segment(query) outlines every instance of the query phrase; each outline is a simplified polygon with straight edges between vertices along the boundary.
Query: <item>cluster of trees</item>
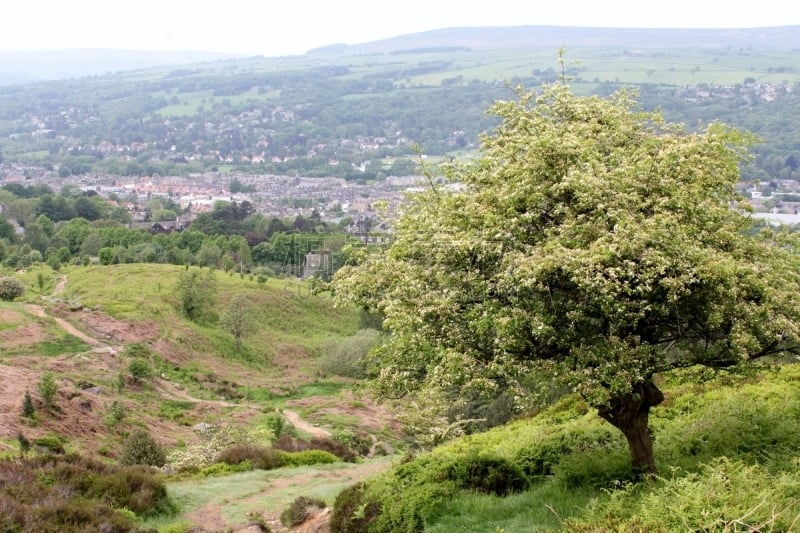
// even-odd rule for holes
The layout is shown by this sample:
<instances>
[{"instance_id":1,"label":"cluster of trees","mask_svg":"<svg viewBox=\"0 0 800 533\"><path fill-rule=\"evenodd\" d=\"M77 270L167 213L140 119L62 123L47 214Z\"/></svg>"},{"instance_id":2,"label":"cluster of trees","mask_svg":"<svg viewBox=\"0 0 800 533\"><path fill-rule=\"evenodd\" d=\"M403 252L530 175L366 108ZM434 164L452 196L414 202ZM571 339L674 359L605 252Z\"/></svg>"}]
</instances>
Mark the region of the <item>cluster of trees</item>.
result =
<instances>
[{"instance_id":1,"label":"cluster of trees","mask_svg":"<svg viewBox=\"0 0 800 533\"><path fill-rule=\"evenodd\" d=\"M95 258L102 264L141 262L192 264L246 273L262 266L261 273L267 275L283 273L299 275L306 253L324 248L332 253L331 272L349 260L350 246L359 240L342 232L340 226L324 222L317 216L307 217L298 216L293 219L270 218L254 212L250 203L219 202L211 212L200 215L185 230L168 233L158 233L129 226L130 215L126 209L112 206L108 201L97 196L76 195L71 187L57 195L47 186L24 187L9 183L0 190L4 210L0 218L0 261L9 268L25 267L38 262L46 262L55 268L68 263L86 264ZM174 220L181 208L165 198L150 201L147 208L153 220ZM78 207L85 203L95 207L91 212ZM19 236L13 222L25 229Z\"/></svg>"}]
</instances>

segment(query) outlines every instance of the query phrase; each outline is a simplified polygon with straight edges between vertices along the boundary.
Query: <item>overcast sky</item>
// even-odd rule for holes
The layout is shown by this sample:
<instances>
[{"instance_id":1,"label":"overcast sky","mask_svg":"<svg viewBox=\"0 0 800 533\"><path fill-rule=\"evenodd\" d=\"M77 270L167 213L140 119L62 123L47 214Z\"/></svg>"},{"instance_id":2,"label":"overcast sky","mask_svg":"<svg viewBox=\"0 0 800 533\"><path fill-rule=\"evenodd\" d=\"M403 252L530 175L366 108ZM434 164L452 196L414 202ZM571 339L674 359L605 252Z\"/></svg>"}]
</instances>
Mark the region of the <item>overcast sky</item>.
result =
<instances>
[{"instance_id":1,"label":"overcast sky","mask_svg":"<svg viewBox=\"0 0 800 533\"><path fill-rule=\"evenodd\" d=\"M466 26L504 26L537 25L646 28L737 28L800 25L800 6L792 0L760 0L755 2L683 0L649 2L645 0L483 0L304 0L6 0L0 12L0 50L41 50L79 48L107 48L155 51L208 51L271 56L303 54L309 49L336 43L355 44L433 29Z\"/></svg>"}]
</instances>

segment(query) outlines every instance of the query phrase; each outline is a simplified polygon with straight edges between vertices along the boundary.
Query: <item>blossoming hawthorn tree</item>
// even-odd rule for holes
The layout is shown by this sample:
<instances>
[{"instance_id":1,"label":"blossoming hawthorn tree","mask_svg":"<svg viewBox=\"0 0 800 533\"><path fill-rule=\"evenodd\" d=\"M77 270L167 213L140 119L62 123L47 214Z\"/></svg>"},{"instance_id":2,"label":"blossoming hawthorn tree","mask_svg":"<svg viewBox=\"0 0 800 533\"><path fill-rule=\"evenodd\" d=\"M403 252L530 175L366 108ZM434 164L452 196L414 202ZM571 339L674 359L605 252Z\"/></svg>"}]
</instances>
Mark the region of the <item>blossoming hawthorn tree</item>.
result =
<instances>
[{"instance_id":1,"label":"blossoming hawthorn tree","mask_svg":"<svg viewBox=\"0 0 800 533\"><path fill-rule=\"evenodd\" d=\"M337 298L383 312L389 337L372 355L380 370L377 381L382 394L397 395L416 390L443 390L452 395L481 393L489 396L513 390L523 403L530 395L526 382L534 375L551 377L578 392L627 438L636 472L656 472L648 420L650 409L664 400L657 384L659 374L694 365L728 367L771 355L798 351L800 331L800 258L795 237L775 230L756 231L736 189L750 136L715 123L698 133L690 133L655 114L642 112L631 95L623 91L606 98L577 96L562 82L534 92L518 91L518 100L498 102L492 109L503 121L482 143L482 157L474 163L448 165L444 172L450 183L410 197L394 226L396 237L388 252L340 270L332 282Z\"/></svg>"}]
</instances>

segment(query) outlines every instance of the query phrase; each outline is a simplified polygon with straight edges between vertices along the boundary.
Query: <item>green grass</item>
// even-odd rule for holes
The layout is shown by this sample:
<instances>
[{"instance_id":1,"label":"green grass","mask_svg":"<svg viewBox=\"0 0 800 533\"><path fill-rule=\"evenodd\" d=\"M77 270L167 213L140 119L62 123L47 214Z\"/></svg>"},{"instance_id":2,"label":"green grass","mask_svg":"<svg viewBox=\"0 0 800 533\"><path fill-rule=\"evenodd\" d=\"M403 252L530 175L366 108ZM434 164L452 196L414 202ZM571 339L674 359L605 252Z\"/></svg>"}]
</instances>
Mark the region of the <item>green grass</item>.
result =
<instances>
[{"instance_id":1,"label":"green grass","mask_svg":"<svg viewBox=\"0 0 800 533\"><path fill-rule=\"evenodd\" d=\"M32 346L30 349L36 353L43 356L52 357L64 354L69 354L85 352L91 349L91 347L79 339L67 333L61 333L55 340L49 341L44 341Z\"/></svg>"},{"instance_id":2,"label":"green grass","mask_svg":"<svg viewBox=\"0 0 800 533\"><path fill-rule=\"evenodd\" d=\"M163 327L163 334L182 335L181 341L192 345L197 349L210 351L226 358L261 365L268 363L276 345L287 343L303 347L312 355L329 337L343 337L356 333L358 320L356 310L335 308L329 295L311 295L309 285L292 280L271 279L263 284L219 271L214 272L217 283L217 302L213 311L218 316L223 313L230 297L238 293L246 294L255 308L254 318L258 326L256 332L246 337L240 350L235 349L232 336L219 328L217 324L195 325L181 317L177 310L175 288L183 267L159 264L127 264L103 266L77 267L68 269L67 295L77 298L87 307L99 306L107 313L117 318L136 321L151 320L163 325L170 324L170 328ZM193 338L187 331L193 331L200 335Z\"/></svg>"},{"instance_id":3,"label":"green grass","mask_svg":"<svg viewBox=\"0 0 800 533\"><path fill-rule=\"evenodd\" d=\"M579 399L570 396L534 417L447 443L371 481L367 493L384 504L383 528L377 531L412 531L405 526L423 520L426 531L626 531L718 531L751 530L790 531L800 526L800 474L797 470L800 436L795 429L800 421L800 399L797 395L800 365L788 363L775 372L765 372L750 378L721 374L704 383L685 377L663 381L666 401L651 412L656 461L662 477L631 485L630 455L623 437ZM528 491L504 497L453 490L452 481L440 465L458 464L474 453L489 454L515 462L527 472L532 484ZM735 530L734 519L748 525Z\"/></svg>"},{"instance_id":4,"label":"green grass","mask_svg":"<svg viewBox=\"0 0 800 533\"><path fill-rule=\"evenodd\" d=\"M594 490L584 488L572 489L556 483L544 483L525 492L504 497L471 493L462 496L452 501L443 508L438 516L432 518L433 525L426 529L426 533L448 533L454 531L466 533L479 533L502 530L508 532L555 531L560 529L563 520L578 515L597 494Z\"/></svg>"},{"instance_id":5,"label":"green grass","mask_svg":"<svg viewBox=\"0 0 800 533\"><path fill-rule=\"evenodd\" d=\"M161 400L157 417L167 420L177 422L183 425L190 425L190 419L187 412L193 410L195 406L194 402L174 400Z\"/></svg>"},{"instance_id":6,"label":"green grass","mask_svg":"<svg viewBox=\"0 0 800 533\"><path fill-rule=\"evenodd\" d=\"M303 496L318 498L331 505L338 492L352 483L357 475L349 473L362 468L364 464L342 463L328 464L262 471L258 470L222 476L168 483L168 492L180 509L180 514L172 517L164 517L142 522L143 527L164 528L186 522L186 514L205 505L215 505L221 507L223 517L230 523L243 524L248 522L247 513L267 510L280 512L291 504L296 497ZM376 471L384 470L393 464L395 457L380 457L367 462ZM280 490L269 490L278 481L282 484Z\"/></svg>"}]
</instances>

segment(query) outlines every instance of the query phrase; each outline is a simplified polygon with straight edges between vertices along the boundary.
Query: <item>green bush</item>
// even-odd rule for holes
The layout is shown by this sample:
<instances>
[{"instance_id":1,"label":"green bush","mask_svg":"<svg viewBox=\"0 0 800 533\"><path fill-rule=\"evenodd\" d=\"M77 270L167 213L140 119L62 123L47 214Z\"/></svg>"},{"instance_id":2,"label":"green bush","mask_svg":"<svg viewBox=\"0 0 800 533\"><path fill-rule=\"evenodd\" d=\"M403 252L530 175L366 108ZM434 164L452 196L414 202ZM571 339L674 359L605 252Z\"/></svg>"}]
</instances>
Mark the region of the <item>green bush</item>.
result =
<instances>
[{"instance_id":1,"label":"green bush","mask_svg":"<svg viewBox=\"0 0 800 533\"><path fill-rule=\"evenodd\" d=\"M18 279L7 277L2 277L0 280L0 300L11 301L23 295L25 291L25 286Z\"/></svg>"},{"instance_id":2,"label":"green bush","mask_svg":"<svg viewBox=\"0 0 800 533\"><path fill-rule=\"evenodd\" d=\"M297 452L311 450L319 450L331 453L343 461L354 462L358 455L350 449L343 443L335 439L331 439L326 437L314 437L309 441L284 435L275 441L272 446L273 449L289 452Z\"/></svg>"},{"instance_id":3,"label":"green bush","mask_svg":"<svg viewBox=\"0 0 800 533\"><path fill-rule=\"evenodd\" d=\"M61 437L51 434L34 438L32 442L33 447L38 450L56 454L65 454L64 441Z\"/></svg>"},{"instance_id":4,"label":"green bush","mask_svg":"<svg viewBox=\"0 0 800 533\"><path fill-rule=\"evenodd\" d=\"M58 389L54 379L51 373L45 372L38 385L39 392L42 399L44 410L49 411L54 405L55 399Z\"/></svg>"},{"instance_id":5,"label":"green bush","mask_svg":"<svg viewBox=\"0 0 800 533\"><path fill-rule=\"evenodd\" d=\"M473 453L463 457L454 458L450 463L439 469L437 476L440 480L452 481L457 488L502 496L512 493L520 492L528 488L529 482L525 474L520 466L507 459L486 454Z\"/></svg>"},{"instance_id":6,"label":"green bush","mask_svg":"<svg viewBox=\"0 0 800 533\"><path fill-rule=\"evenodd\" d=\"M146 516L172 513L173 505L169 499L165 485L154 474L148 467L136 465L126 467L97 477L87 492L88 496L97 498L109 503L116 508L126 508L141 516Z\"/></svg>"},{"instance_id":7,"label":"green bush","mask_svg":"<svg viewBox=\"0 0 800 533\"><path fill-rule=\"evenodd\" d=\"M207 477L227 475L235 473L252 471L254 469L254 465L250 461L246 460L235 464L230 464L222 462L210 465L199 470L199 473L203 476Z\"/></svg>"},{"instance_id":8,"label":"green bush","mask_svg":"<svg viewBox=\"0 0 800 533\"><path fill-rule=\"evenodd\" d=\"M136 357L131 359L128 366L128 370L131 376L134 380L139 381L149 378L153 376L153 370L150 363L147 359Z\"/></svg>"},{"instance_id":9,"label":"green bush","mask_svg":"<svg viewBox=\"0 0 800 533\"><path fill-rule=\"evenodd\" d=\"M457 489L450 483L432 484L428 483L409 487L401 492L390 492L382 494L380 500L381 509L370 530L379 533L418 533L424 531L430 518L457 494Z\"/></svg>"},{"instance_id":10,"label":"green bush","mask_svg":"<svg viewBox=\"0 0 800 533\"><path fill-rule=\"evenodd\" d=\"M332 340L325 343L322 348L322 355L319 361L321 371L328 374L360 379L366 377L367 368L364 359L372 348L378 342L379 332L372 329L361 329L354 336L341 340Z\"/></svg>"},{"instance_id":11,"label":"green bush","mask_svg":"<svg viewBox=\"0 0 800 533\"><path fill-rule=\"evenodd\" d=\"M566 455L558 464L553 467L553 472L556 478L570 488L587 487L594 487L603 489L617 487L622 482L628 482L636 479L636 475L631 466L630 453L626 446L617 446L606 450L598 449Z\"/></svg>"},{"instance_id":12,"label":"green bush","mask_svg":"<svg viewBox=\"0 0 800 533\"><path fill-rule=\"evenodd\" d=\"M307 451L291 452L283 452L287 466L307 466L319 464L328 464L341 461L338 457L328 452L320 450L305 450Z\"/></svg>"},{"instance_id":13,"label":"green bush","mask_svg":"<svg viewBox=\"0 0 800 533\"><path fill-rule=\"evenodd\" d=\"M279 439L290 430L291 426L284 416L278 412L274 412L266 415L264 419L264 424L272 433L275 439Z\"/></svg>"},{"instance_id":14,"label":"green bush","mask_svg":"<svg viewBox=\"0 0 800 533\"><path fill-rule=\"evenodd\" d=\"M30 442L24 434L20 431L18 431L16 436L19 446L20 452L20 456L24 457L30 450L31 446Z\"/></svg>"},{"instance_id":15,"label":"green bush","mask_svg":"<svg viewBox=\"0 0 800 533\"><path fill-rule=\"evenodd\" d=\"M132 465L140 465L163 466L166 462L166 456L162 447L153 438L147 430L141 429L136 429L130 435L126 441L120 459L120 464L127 466Z\"/></svg>"},{"instance_id":16,"label":"green bush","mask_svg":"<svg viewBox=\"0 0 800 533\"><path fill-rule=\"evenodd\" d=\"M613 428L609 425L593 425L569 423L550 427L540 432L531 444L519 448L514 455L515 462L521 466L527 476L533 479L553 475L556 467L567 457L575 453L582 453L594 450L601 450L604 454L611 448L624 445L623 437Z\"/></svg>"},{"instance_id":17,"label":"green bush","mask_svg":"<svg viewBox=\"0 0 800 533\"><path fill-rule=\"evenodd\" d=\"M369 453L373 444L373 440L370 435L364 432L356 432L348 430L336 430L333 434L332 438L359 456L366 457Z\"/></svg>"},{"instance_id":18,"label":"green bush","mask_svg":"<svg viewBox=\"0 0 800 533\"><path fill-rule=\"evenodd\" d=\"M319 499L300 496L294 500L290 506L281 513L280 518L281 523L287 528L291 528L302 524L308 514L309 509L324 509L326 506L325 502Z\"/></svg>"},{"instance_id":19,"label":"green bush","mask_svg":"<svg viewBox=\"0 0 800 533\"><path fill-rule=\"evenodd\" d=\"M22 407L22 416L26 418L33 418L35 414L35 408L30 393L26 390L23 396Z\"/></svg>"},{"instance_id":20,"label":"green bush","mask_svg":"<svg viewBox=\"0 0 800 533\"><path fill-rule=\"evenodd\" d=\"M337 495L331 514L330 525L330 533L362 533L369 530L370 525L374 523L380 512L380 505L375 501L365 500L366 483L362 482L346 488Z\"/></svg>"},{"instance_id":21,"label":"green bush","mask_svg":"<svg viewBox=\"0 0 800 533\"><path fill-rule=\"evenodd\" d=\"M151 357L152 353L147 346L141 343L133 343L127 346L126 346L122 354L130 358L143 358L148 359Z\"/></svg>"},{"instance_id":22,"label":"green bush","mask_svg":"<svg viewBox=\"0 0 800 533\"><path fill-rule=\"evenodd\" d=\"M106 423L108 427L113 428L126 417L126 411L124 405L120 401L115 399L109 404L106 417Z\"/></svg>"},{"instance_id":23,"label":"green bush","mask_svg":"<svg viewBox=\"0 0 800 533\"><path fill-rule=\"evenodd\" d=\"M309 443L309 449L315 450L319 450L331 453L341 460L349 462L355 462L357 458L357 454L340 441L325 437L313 437Z\"/></svg>"}]
</instances>

